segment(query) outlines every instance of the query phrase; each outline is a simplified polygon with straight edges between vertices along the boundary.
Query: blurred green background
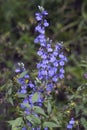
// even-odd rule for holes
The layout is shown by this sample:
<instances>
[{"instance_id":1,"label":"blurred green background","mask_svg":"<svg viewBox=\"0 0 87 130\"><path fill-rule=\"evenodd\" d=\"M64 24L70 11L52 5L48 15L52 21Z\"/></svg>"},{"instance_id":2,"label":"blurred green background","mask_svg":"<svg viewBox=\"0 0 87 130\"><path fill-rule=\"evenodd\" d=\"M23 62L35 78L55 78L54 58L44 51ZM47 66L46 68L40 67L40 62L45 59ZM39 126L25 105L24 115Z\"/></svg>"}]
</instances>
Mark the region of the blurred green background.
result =
<instances>
[{"instance_id":1,"label":"blurred green background","mask_svg":"<svg viewBox=\"0 0 87 130\"><path fill-rule=\"evenodd\" d=\"M55 42L59 41L63 41L64 43L64 51L68 58L68 62L65 68L66 72L64 84L68 87L73 87L71 88L77 89L79 85L87 82L87 66L86 68L87 60L87 1L85 0L0 0L0 86L1 86L6 83L10 78L11 80L14 75L14 67L18 62L22 62L25 64L26 70L27 68L31 74L35 69L36 65L38 61L38 57L36 53L38 46L39 45L35 45L33 41L36 35L34 31L34 29L36 25L35 17L34 15L37 10L38 12L38 5L42 6L47 10L49 14L47 18L50 24L50 25L46 32L47 36L51 38ZM0 96L1 100L0 99L1 108L1 112L0 113L5 113L2 110L3 107L6 108L6 106L3 106L3 102L2 100L4 96L3 96L2 92L0 92ZM3 126L2 127L3 123L1 123L1 130L5 130L5 126ZM2 121L2 115L0 118Z\"/></svg>"}]
</instances>

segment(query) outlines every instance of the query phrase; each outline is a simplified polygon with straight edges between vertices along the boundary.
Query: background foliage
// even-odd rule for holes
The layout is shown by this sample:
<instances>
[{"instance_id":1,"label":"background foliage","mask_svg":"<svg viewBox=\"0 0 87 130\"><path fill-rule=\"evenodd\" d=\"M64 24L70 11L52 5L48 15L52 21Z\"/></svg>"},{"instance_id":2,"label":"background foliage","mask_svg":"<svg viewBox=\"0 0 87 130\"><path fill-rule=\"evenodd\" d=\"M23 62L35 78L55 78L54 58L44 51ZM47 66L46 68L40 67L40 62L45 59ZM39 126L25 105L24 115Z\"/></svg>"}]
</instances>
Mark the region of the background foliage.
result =
<instances>
[{"instance_id":1,"label":"background foliage","mask_svg":"<svg viewBox=\"0 0 87 130\"><path fill-rule=\"evenodd\" d=\"M32 77L36 75L36 69L35 71L36 63L37 63L39 59L36 54L36 49L37 51L38 46L33 43L34 38L36 34L35 35L34 29L36 25L36 22L34 16L35 12L39 9L36 6L41 5L47 10L49 14L48 19L50 26L46 33L49 37L55 41L63 41L64 43L65 48L64 50L68 58L68 62L66 66L66 73L65 78L62 82L58 83L58 92L56 96L56 103L60 112L61 105L64 111L65 109L67 114L69 111L68 116L70 117L73 115L78 122L80 123L79 127L77 122L76 126L80 129L87 129L87 112L86 107L87 81L87 36L86 38L87 32L87 1L85 0L65 0L67 1L61 0L25 0L0 0L0 56L0 107L0 128L3 130L8 130L9 126L7 125L6 121L10 119L14 119L17 115L17 111L13 109L15 105L18 110L17 105L18 103L17 98L15 95L17 88L13 88L16 86L13 81L14 73L14 68L17 63L22 61L25 65L30 74L31 73ZM63 126L63 122L62 115L59 115L62 124ZM15 101L15 104L13 106L13 101ZM69 121L66 118L67 122Z\"/></svg>"}]
</instances>

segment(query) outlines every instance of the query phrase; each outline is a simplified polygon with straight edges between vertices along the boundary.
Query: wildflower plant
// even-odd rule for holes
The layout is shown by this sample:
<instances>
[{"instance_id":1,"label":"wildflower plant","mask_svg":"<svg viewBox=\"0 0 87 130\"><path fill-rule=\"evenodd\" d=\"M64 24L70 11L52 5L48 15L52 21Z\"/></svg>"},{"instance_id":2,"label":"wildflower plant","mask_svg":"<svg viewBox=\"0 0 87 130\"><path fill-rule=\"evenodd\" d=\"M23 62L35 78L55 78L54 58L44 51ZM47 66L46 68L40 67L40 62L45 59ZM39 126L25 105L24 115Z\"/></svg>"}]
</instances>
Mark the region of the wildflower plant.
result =
<instances>
[{"instance_id":1,"label":"wildflower plant","mask_svg":"<svg viewBox=\"0 0 87 130\"><path fill-rule=\"evenodd\" d=\"M64 77L64 67L65 63L67 60L63 53L62 49L63 47L61 43L58 43L54 46L53 47L52 41L53 40L51 40L45 36L45 28L49 26L49 24L45 18L48 14L43 8L39 6L39 8L41 12L35 14L37 22L38 22L38 24L35 29L35 31L39 33L37 37L36 37L34 41L35 43L39 43L40 45L40 47L37 53L41 58L40 62L37 64L38 74L38 79L45 83L46 87L45 85L47 91L52 91L52 89L55 83L57 83L59 79L65 78Z\"/></svg>"},{"instance_id":2,"label":"wildflower plant","mask_svg":"<svg viewBox=\"0 0 87 130\"><path fill-rule=\"evenodd\" d=\"M37 54L40 58L40 62L38 64L37 62L37 67L38 73L36 79L33 81L29 75L28 75L23 63L18 63L17 67L15 70L16 75L16 80L20 85L20 89L18 89L17 93L18 95L22 95L22 102L20 103L21 113L21 117L16 119L15 121L16 123L19 119L19 124L15 123L17 125L12 124L12 122L9 123L12 125L12 130L49 130L56 127L60 127L59 123L56 117L51 119L50 116L50 114L54 113L52 111L51 101L53 100L52 92L54 91L54 88L60 80L64 78L64 72L65 74L64 66L67 61L67 59L63 52L63 46L62 42L58 42L55 44L53 44L53 41L47 37L46 38L45 30L49 25L48 21L46 19L48 13L43 7L39 6L38 5L39 11L38 13L35 13L35 17L37 21L38 25L35 28L35 32L38 34L34 41L35 44L39 44L40 47L38 51L37 50Z\"/></svg>"}]
</instances>

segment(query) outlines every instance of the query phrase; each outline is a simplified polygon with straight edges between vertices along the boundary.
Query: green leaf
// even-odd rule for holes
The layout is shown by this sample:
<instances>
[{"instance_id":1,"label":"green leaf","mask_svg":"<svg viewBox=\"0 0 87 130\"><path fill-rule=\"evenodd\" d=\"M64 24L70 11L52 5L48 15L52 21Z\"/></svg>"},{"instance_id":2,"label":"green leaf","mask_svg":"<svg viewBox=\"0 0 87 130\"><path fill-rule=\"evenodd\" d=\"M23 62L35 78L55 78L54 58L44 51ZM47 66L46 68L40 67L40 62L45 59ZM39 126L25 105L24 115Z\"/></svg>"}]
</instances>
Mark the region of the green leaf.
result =
<instances>
[{"instance_id":1,"label":"green leaf","mask_svg":"<svg viewBox=\"0 0 87 130\"><path fill-rule=\"evenodd\" d=\"M23 120L22 117L20 117L14 120L8 121L8 123L13 127L11 128L15 128L21 126L23 124Z\"/></svg>"},{"instance_id":2,"label":"green leaf","mask_svg":"<svg viewBox=\"0 0 87 130\"><path fill-rule=\"evenodd\" d=\"M29 114L29 116L26 116L26 119L32 123L33 125L34 121L33 123L32 118Z\"/></svg>"},{"instance_id":3,"label":"green leaf","mask_svg":"<svg viewBox=\"0 0 87 130\"><path fill-rule=\"evenodd\" d=\"M86 119L82 117L81 119L81 123L85 129L86 130L87 130L87 123Z\"/></svg>"},{"instance_id":4,"label":"green leaf","mask_svg":"<svg viewBox=\"0 0 87 130\"><path fill-rule=\"evenodd\" d=\"M87 20L87 12L86 8L87 6L87 2L85 1L82 5L82 15L85 20Z\"/></svg>"},{"instance_id":5,"label":"green leaf","mask_svg":"<svg viewBox=\"0 0 87 130\"><path fill-rule=\"evenodd\" d=\"M17 93L18 98L25 98L27 95L28 94Z\"/></svg>"},{"instance_id":6,"label":"green leaf","mask_svg":"<svg viewBox=\"0 0 87 130\"><path fill-rule=\"evenodd\" d=\"M12 93L12 88L9 88L7 93L9 94L7 95L11 95Z\"/></svg>"},{"instance_id":7,"label":"green leaf","mask_svg":"<svg viewBox=\"0 0 87 130\"><path fill-rule=\"evenodd\" d=\"M32 115L32 121L36 124L41 124L41 119L40 121L39 117L34 117L36 116Z\"/></svg>"},{"instance_id":8,"label":"green leaf","mask_svg":"<svg viewBox=\"0 0 87 130\"><path fill-rule=\"evenodd\" d=\"M14 126L14 120L10 120L12 121L7 121L10 125Z\"/></svg>"},{"instance_id":9,"label":"green leaf","mask_svg":"<svg viewBox=\"0 0 87 130\"><path fill-rule=\"evenodd\" d=\"M75 107L76 113L77 116L78 114L81 110L84 110L84 106L82 105L77 106Z\"/></svg>"},{"instance_id":10,"label":"green leaf","mask_svg":"<svg viewBox=\"0 0 87 130\"><path fill-rule=\"evenodd\" d=\"M49 101L48 102L47 111L49 115L51 112L51 105Z\"/></svg>"},{"instance_id":11,"label":"green leaf","mask_svg":"<svg viewBox=\"0 0 87 130\"><path fill-rule=\"evenodd\" d=\"M9 104L10 102L12 106L13 104L14 106L13 100L10 96L8 99Z\"/></svg>"},{"instance_id":12,"label":"green leaf","mask_svg":"<svg viewBox=\"0 0 87 130\"><path fill-rule=\"evenodd\" d=\"M4 86L0 86L0 91L4 90L5 88L6 90L6 84L2 85Z\"/></svg>"},{"instance_id":13,"label":"green leaf","mask_svg":"<svg viewBox=\"0 0 87 130\"><path fill-rule=\"evenodd\" d=\"M56 123L58 126L59 127L61 127L61 120L58 120L54 115L52 118L52 121Z\"/></svg>"},{"instance_id":14,"label":"green leaf","mask_svg":"<svg viewBox=\"0 0 87 130\"><path fill-rule=\"evenodd\" d=\"M87 68L87 64L80 64L81 67L83 67Z\"/></svg>"},{"instance_id":15,"label":"green leaf","mask_svg":"<svg viewBox=\"0 0 87 130\"><path fill-rule=\"evenodd\" d=\"M56 123L52 122L44 122L43 124L43 128L47 127L52 128L59 127Z\"/></svg>"},{"instance_id":16,"label":"green leaf","mask_svg":"<svg viewBox=\"0 0 87 130\"><path fill-rule=\"evenodd\" d=\"M43 109L37 106L34 106L34 112L38 114L40 114L46 116L46 115Z\"/></svg>"},{"instance_id":17,"label":"green leaf","mask_svg":"<svg viewBox=\"0 0 87 130\"><path fill-rule=\"evenodd\" d=\"M12 127L12 130L21 130L23 128L19 127Z\"/></svg>"},{"instance_id":18,"label":"green leaf","mask_svg":"<svg viewBox=\"0 0 87 130\"><path fill-rule=\"evenodd\" d=\"M58 124L59 124L59 122L55 116L54 117L53 115L52 120Z\"/></svg>"},{"instance_id":19,"label":"green leaf","mask_svg":"<svg viewBox=\"0 0 87 130\"><path fill-rule=\"evenodd\" d=\"M29 115L31 116L26 116L26 119L30 121L33 125L37 125L41 124L41 120L39 119L40 118L33 115Z\"/></svg>"},{"instance_id":20,"label":"green leaf","mask_svg":"<svg viewBox=\"0 0 87 130\"><path fill-rule=\"evenodd\" d=\"M30 108L30 105L27 103L22 103L23 106L27 108Z\"/></svg>"},{"instance_id":21,"label":"green leaf","mask_svg":"<svg viewBox=\"0 0 87 130\"><path fill-rule=\"evenodd\" d=\"M20 74L19 78L23 78L27 73L27 71L24 71L24 72Z\"/></svg>"},{"instance_id":22,"label":"green leaf","mask_svg":"<svg viewBox=\"0 0 87 130\"><path fill-rule=\"evenodd\" d=\"M33 103L38 101L38 93L37 92L33 95L32 100Z\"/></svg>"}]
</instances>

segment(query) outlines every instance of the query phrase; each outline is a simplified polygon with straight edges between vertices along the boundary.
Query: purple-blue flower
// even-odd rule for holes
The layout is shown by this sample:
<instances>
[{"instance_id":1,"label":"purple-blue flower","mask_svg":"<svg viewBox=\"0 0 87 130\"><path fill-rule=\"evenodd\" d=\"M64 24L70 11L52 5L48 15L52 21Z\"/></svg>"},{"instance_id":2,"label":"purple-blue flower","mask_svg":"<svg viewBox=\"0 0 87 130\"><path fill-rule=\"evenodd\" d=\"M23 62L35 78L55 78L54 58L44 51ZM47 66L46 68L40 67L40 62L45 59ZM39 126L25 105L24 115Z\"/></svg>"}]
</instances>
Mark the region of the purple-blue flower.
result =
<instances>
[{"instance_id":1,"label":"purple-blue flower","mask_svg":"<svg viewBox=\"0 0 87 130\"><path fill-rule=\"evenodd\" d=\"M57 83L59 79L65 78L64 77L64 68L65 62L67 62L66 56L64 56L64 52L63 54L62 49L63 47L61 43L57 43L54 45L52 45L52 40L51 40L48 38L46 38L45 33L45 28L50 25L49 24L47 20L46 19L46 15L48 15L47 11L46 11L41 7L39 5L40 12L35 14L37 22L38 22L38 24L35 29L35 31L39 33L37 37L36 37L34 42L40 44L40 47L37 53L41 58L40 62L37 64L38 72L38 79L42 81L43 84L43 82L47 82L51 81L51 85L48 86L47 85L45 86L47 91L52 91L53 87L51 86L54 86L54 83ZM50 88L48 87L50 86ZM38 17L40 18L37 18Z\"/></svg>"},{"instance_id":2,"label":"purple-blue flower","mask_svg":"<svg viewBox=\"0 0 87 130\"><path fill-rule=\"evenodd\" d=\"M68 124L67 127L67 129L72 129L74 127L70 124Z\"/></svg>"},{"instance_id":3,"label":"purple-blue flower","mask_svg":"<svg viewBox=\"0 0 87 130\"><path fill-rule=\"evenodd\" d=\"M75 121L74 122L74 118L71 118L71 119L68 124L67 127L67 129L72 129L74 125Z\"/></svg>"},{"instance_id":4,"label":"purple-blue flower","mask_svg":"<svg viewBox=\"0 0 87 130\"><path fill-rule=\"evenodd\" d=\"M35 13L36 19L38 21L42 20L42 16L43 17L41 13Z\"/></svg>"},{"instance_id":5,"label":"purple-blue flower","mask_svg":"<svg viewBox=\"0 0 87 130\"><path fill-rule=\"evenodd\" d=\"M25 126L24 128L23 126L22 130L26 130Z\"/></svg>"},{"instance_id":6,"label":"purple-blue flower","mask_svg":"<svg viewBox=\"0 0 87 130\"><path fill-rule=\"evenodd\" d=\"M44 127L44 130L48 130L47 126L45 129Z\"/></svg>"}]
</instances>

